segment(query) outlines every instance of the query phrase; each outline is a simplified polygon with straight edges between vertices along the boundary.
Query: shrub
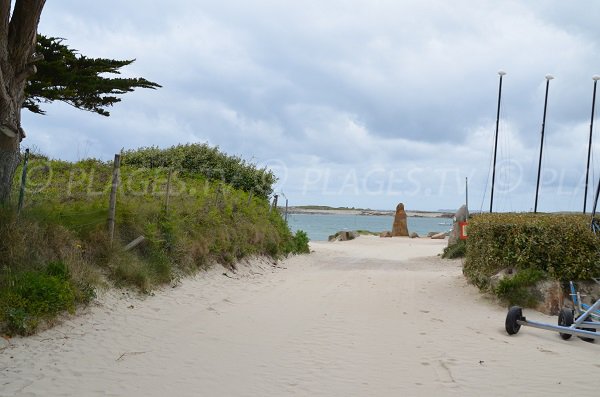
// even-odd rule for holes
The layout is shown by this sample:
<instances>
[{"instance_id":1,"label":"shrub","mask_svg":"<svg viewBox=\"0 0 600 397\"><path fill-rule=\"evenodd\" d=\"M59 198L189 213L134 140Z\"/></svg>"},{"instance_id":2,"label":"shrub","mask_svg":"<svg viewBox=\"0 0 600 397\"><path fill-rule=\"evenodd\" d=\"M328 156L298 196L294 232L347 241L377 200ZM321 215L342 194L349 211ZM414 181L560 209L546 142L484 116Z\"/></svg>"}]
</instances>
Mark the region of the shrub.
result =
<instances>
[{"instance_id":1,"label":"shrub","mask_svg":"<svg viewBox=\"0 0 600 397\"><path fill-rule=\"evenodd\" d=\"M12 334L30 334L34 332L40 319L50 318L65 310L73 312L75 307L76 299L76 293L69 280L69 275L66 266L59 262L49 264L43 273L30 271L15 276L11 281L9 287L2 290L0 294L0 320L6 323L5 329Z\"/></svg>"},{"instance_id":2,"label":"shrub","mask_svg":"<svg viewBox=\"0 0 600 397\"><path fill-rule=\"evenodd\" d=\"M291 253L296 254L302 254L310 252L309 245L309 239L306 233L302 230L298 230L295 234L292 240L292 246Z\"/></svg>"},{"instance_id":3,"label":"shrub","mask_svg":"<svg viewBox=\"0 0 600 397\"><path fill-rule=\"evenodd\" d=\"M52 276L64 281L68 281L70 279L70 275L68 267L62 262L58 261L54 262L51 262L47 265L46 272L47 275Z\"/></svg>"},{"instance_id":4,"label":"shrub","mask_svg":"<svg viewBox=\"0 0 600 397\"><path fill-rule=\"evenodd\" d=\"M150 267L145 264L132 254L125 254L121 255L115 255L110 266L110 276L117 286L134 286L144 293L149 292L152 284Z\"/></svg>"},{"instance_id":5,"label":"shrub","mask_svg":"<svg viewBox=\"0 0 600 397\"><path fill-rule=\"evenodd\" d=\"M490 277L502 269L509 267L520 269L536 269L547 273L549 277L562 281L575 280L586 280L600 276L600 239L591 230L589 217L580 215L536 214L483 214L474 217L470 220L465 263L463 271L470 281L481 288L486 288Z\"/></svg>"},{"instance_id":6,"label":"shrub","mask_svg":"<svg viewBox=\"0 0 600 397\"><path fill-rule=\"evenodd\" d=\"M540 301L541 297L534 293L531 287L535 286L536 283L545 279L546 277L546 273L538 269L529 268L518 271L513 277L507 277L501 280L493 292L500 298L508 303L509 306L517 305L527 307L533 307Z\"/></svg>"},{"instance_id":7,"label":"shrub","mask_svg":"<svg viewBox=\"0 0 600 397\"><path fill-rule=\"evenodd\" d=\"M461 258L466 255L466 240L458 240L457 242L451 245L446 247L443 251L442 258L447 259L452 259Z\"/></svg>"},{"instance_id":8,"label":"shrub","mask_svg":"<svg viewBox=\"0 0 600 397\"><path fill-rule=\"evenodd\" d=\"M276 181L275 175L270 171L247 162L239 157L226 155L216 147L210 147L206 144L188 144L174 146L167 149L160 149L156 147L148 147L124 152L122 163L139 168L172 168L188 175L200 175L212 181L218 181L226 183L238 189L248 192L252 192L262 198L267 198L273 191L272 186Z\"/></svg>"}]
</instances>

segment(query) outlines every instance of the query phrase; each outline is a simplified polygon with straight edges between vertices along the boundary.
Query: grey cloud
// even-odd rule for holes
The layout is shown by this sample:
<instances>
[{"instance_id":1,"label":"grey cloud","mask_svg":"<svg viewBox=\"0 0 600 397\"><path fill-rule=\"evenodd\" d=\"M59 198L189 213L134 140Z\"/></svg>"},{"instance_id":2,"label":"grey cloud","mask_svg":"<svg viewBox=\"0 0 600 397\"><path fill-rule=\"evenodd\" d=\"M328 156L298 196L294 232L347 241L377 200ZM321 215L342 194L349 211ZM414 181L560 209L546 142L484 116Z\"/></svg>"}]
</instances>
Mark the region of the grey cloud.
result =
<instances>
[{"instance_id":1,"label":"grey cloud","mask_svg":"<svg viewBox=\"0 0 600 397\"><path fill-rule=\"evenodd\" d=\"M47 3L39 31L68 39L68 43L86 55L138 59L126 70L127 75L145 77L163 84L162 90L131 93L113 109L110 120L59 105L50 105L48 117L25 116L29 136L25 145L37 144L52 156L72 159L81 155L74 153L73 142L91 155L107 159L122 147L163 146L193 141L206 142L259 163L276 160L287 177L280 188L294 193L293 202L393 208L399 198L393 194L368 194L379 182L372 171L382 168L407 182L411 171L418 170L420 187L412 199L425 210L461 204L462 196L461 179L472 176L474 202L489 194L490 143L494 128L499 67L507 71L503 95L500 161L518 161L524 169L518 187L497 198L503 209L529 209L537 164L536 159L541 124L545 73L553 73L549 103L546 167L565 175L563 180L547 178L548 208L571 209L580 198L581 155L585 157L593 75L599 65L597 8L590 2L565 3L557 0L529 2L411 1L358 1L254 2L174 0L170 2L128 1L85 2L68 0ZM311 169L331 169L332 194L301 188ZM347 177L352 169L362 189L357 195L337 191ZM562 187L568 187L569 195L554 194ZM453 180L440 176L446 169ZM510 186L512 175L503 175Z\"/></svg>"}]
</instances>

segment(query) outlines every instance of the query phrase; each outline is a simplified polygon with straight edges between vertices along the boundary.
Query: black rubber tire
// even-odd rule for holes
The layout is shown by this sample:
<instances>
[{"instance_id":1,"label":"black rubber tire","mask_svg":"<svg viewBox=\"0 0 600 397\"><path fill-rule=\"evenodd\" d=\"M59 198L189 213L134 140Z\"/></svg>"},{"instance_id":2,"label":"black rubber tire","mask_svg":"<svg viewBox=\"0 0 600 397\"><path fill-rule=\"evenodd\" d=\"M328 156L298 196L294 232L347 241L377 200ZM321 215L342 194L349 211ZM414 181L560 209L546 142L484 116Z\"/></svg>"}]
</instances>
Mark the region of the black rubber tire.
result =
<instances>
[{"instance_id":1,"label":"black rubber tire","mask_svg":"<svg viewBox=\"0 0 600 397\"><path fill-rule=\"evenodd\" d=\"M505 326L506 331L509 335L513 335L519 332L521 325L517 323L517 320L523 319L521 307L514 306L509 309L506 317Z\"/></svg>"},{"instance_id":2,"label":"black rubber tire","mask_svg":"<svg viewBox=\"0 0 600 397\"><path fill-rule=\"evenodd\" d=\"M558 325L561 326L569 327L573 324L574 320L574 317L572 309L567 308L563 308L559 313L558 320ZM567 340L571 338L572 336L571 334L561 333L559 331L559 335L560 335L562 339Z\"/></svg>"},{"instance_id":3,"label":"black rubber tire","mask_svg":"<svg viewBox=\"0 0 600 397\"><path fill-rule=\"evenodd\" d=\"M586 342L593 343L595 342L595 338L591 338L578 336L580 339ZM583 330L594 332L596 332L596 329L590 328L580 328ZM586 321L591 321L591 318L588 316L586 319Z\"/></svg>"},{"instance_id":4,"label":"black rubber tire","mask_svg":"<svg viewBox=\"0 0 600 397\"><path fill-rule=\"evenodd\" d=\"M594 343L596 340L595 338L591 338L579 336L580 339L586 342L590 343ZM596 332L596 329L586 328L582 328L580 329L589 331L593 332Z\"/></svg>"}]
</instances>

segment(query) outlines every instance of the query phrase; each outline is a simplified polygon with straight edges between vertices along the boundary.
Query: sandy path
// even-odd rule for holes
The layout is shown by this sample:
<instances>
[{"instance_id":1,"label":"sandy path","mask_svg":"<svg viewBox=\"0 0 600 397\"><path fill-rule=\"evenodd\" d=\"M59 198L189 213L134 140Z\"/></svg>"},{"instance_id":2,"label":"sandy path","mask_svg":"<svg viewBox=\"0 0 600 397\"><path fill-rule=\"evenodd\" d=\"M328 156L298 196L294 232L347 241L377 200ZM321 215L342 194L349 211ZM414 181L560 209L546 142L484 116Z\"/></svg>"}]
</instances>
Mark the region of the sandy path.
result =
<instances>
[{"instance_id":1,"label":"sandy path","mask_svg":"<svg viewBox=\"0 0 600 397\"><path fill-rule=\"evenodd\" d=\"M231 279L222 275L223 270L215 270L141 301L124 295L105 296L84 315L31 338L11 340L11 345L0 352L0 396L305 396L494 395L544 395L566 393L588 396L600 394L600 344L588 344L576 338L564 342L554 333L526 328L513 338L506 335L503 326L506 311L480 295L462 279L460 261L443 261L435 256L446 242L430 240L385 239L362 237L352 242L313 243L314 254L284 261L278 269L265 262L246 267ZM527 310L526 316L555 323L556 319Z\"/></svg>"}]
</instances>

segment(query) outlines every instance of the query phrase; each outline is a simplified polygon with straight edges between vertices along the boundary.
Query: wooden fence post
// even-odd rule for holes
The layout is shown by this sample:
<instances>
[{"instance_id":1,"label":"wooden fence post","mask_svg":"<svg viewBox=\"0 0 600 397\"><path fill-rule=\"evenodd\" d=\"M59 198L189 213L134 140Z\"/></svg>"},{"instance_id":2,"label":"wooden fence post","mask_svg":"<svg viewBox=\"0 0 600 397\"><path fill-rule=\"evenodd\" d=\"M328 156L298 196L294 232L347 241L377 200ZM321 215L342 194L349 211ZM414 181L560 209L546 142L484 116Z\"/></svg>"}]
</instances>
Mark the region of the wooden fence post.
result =
<instances>
[{"instance_id":1,"label":"wooden fence post","mask_svg":"<svg viewBox=\"0 0 600 397\"><path fill-rule=\"evenodd\" d=\"M278 195L274 195L273 204L272 202L272 207L271 207L269 212L271 212L274 208L276 211L277 207L278 199Z\"/></svg>"},{"instance_id":2,"label":"wooden fence post","mask_svg":"<svg viewBox=\"0 0 600 397\"><path fill-rule=\"evenodd\" d=\"M20 214L21 211L23 206L24 200L25 189L27 176L27 169L29 157L29 148L27 148L25 152L24 164L23 167L22 174L21 183L18 202L17 214Z\"/></svg>"},{"instance_id":3,"label":"wooden fence post","mask_svg":"<svg viewBox=\"0 0 600 397\"><path fill-rule=\"evenodd\" d=\"M120 154L115 154L113 172L112 185L109 204L108 227L109 238L112 245L114 235L116 214L116 203L117 195L119 180L119 176L120 162L121 158Z\"/></svg>"},{"instance_id":4,"label":"wooden fence post","mask_svg":"<svg viewBox=\"0 0 600 397\"><path fill-rule=\"evenodd\" d=\"M285 214L285 221L287 224L288 218L288 199L286 198Z\"/></svg>"}]
</instances>

